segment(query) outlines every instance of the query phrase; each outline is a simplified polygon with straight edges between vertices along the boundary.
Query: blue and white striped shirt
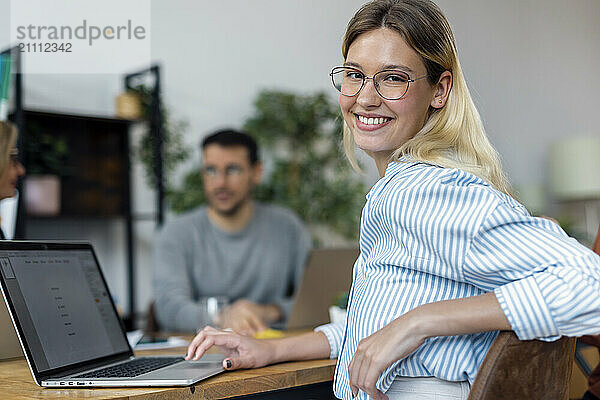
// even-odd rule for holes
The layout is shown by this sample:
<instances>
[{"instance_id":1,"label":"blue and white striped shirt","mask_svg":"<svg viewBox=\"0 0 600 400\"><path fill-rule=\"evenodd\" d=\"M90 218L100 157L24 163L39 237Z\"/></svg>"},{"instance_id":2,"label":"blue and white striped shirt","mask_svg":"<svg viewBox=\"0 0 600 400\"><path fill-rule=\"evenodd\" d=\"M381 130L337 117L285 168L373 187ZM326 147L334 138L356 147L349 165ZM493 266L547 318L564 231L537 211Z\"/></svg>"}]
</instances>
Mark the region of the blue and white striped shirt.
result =
<instances>
[{"instance_id":1,"label":"blue and white striped shirt","mask_svg":"<svg viewBox=\"0 0 600 400\"><path fill-rule=\"evenodd\" d=\"M563 335L573 336L600 332L600 257L567 236L554 222L530 216L526 209L512 198L496 190L479 177L463 171L405 160L388 164L385 176L376 183L368 194L361 221L360 255L354 266L346 323L325 325L315 329L326 334L330 345L332 358L338 358L335 375L334 392L338 398L352 399L348 375L348 366L360 340L376 332L396 318L420 305L432 302L478 295L493 291L517 336L523 340L535 338L553 341ZM396 376L432 376L451 381L472 381L498 332L486 332L477 334L430 338L411 355L391 365L380 378L376 386L385 393ZM359 399L367 399L366 393L360 391Z\"/></svg>"}]
</instances>

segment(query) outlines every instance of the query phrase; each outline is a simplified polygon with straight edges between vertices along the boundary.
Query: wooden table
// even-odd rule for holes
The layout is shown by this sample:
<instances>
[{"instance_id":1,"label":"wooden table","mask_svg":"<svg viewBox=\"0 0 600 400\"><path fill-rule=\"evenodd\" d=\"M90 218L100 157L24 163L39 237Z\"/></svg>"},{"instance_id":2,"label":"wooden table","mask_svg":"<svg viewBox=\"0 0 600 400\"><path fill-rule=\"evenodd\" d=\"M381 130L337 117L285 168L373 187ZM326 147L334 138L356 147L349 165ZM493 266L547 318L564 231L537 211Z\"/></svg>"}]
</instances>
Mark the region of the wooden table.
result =
<instances>
[{"instance_id":1,"label":"wooden table","mask_svg":"<svg viewBox=\"0 0 600 400\"><path fill-rule=\"evenodd\" d=\"M0 399L48 399L71 398L112 399L147 399L151 400L168 399L222 399L226 398L251 399L332 399L331 389L336 360L318 360L283 363L257 369L226 372L200 382L194 386L173 388L106 388L84 389L55 389L41 388L35 384L25 359L0 361ZM156 351L139 351L135 355L183 355L185 348Z\"/></svg>"}]
</instances>

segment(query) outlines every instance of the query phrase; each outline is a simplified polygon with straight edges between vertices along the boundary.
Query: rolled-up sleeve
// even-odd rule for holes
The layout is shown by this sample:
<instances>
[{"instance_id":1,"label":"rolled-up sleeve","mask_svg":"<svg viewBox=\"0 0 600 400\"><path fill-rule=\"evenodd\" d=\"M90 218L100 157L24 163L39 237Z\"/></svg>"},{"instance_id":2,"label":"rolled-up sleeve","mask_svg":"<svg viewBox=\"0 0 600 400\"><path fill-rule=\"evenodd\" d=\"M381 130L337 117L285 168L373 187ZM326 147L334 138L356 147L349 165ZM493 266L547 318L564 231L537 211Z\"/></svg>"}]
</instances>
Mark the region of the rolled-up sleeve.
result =
<instances>
[{"instance_id":1,"label":"rolled-up sleeve","mask_svg":"<svg viewBox=\"0 0 600 400\"><path fill-rule=\"evenodd\" d=\"M553 222L540 218L532 217L521 209L502 202L489 215L472 241L463 266L463 273L466 280L487 291L493 290L512 328L521 340L537 339L554 340L562 336L575 336L600 333L600 257L567 235Z\"/></svg>"},{"instance_id":2,"label":"rolled-up sleeve","mask_svg":"<svg viewBox=\"0 0 600 400\"><path fill-rule=\"evenodd\" d=\"M342 344L346 324L344 319L344 321L337 323L332 323L320 326L314 329L315 332L322 332L326 336L329 343L330 349L330 358L333 359L338 358L340 348Z\"/></svg>"}]
</instances>

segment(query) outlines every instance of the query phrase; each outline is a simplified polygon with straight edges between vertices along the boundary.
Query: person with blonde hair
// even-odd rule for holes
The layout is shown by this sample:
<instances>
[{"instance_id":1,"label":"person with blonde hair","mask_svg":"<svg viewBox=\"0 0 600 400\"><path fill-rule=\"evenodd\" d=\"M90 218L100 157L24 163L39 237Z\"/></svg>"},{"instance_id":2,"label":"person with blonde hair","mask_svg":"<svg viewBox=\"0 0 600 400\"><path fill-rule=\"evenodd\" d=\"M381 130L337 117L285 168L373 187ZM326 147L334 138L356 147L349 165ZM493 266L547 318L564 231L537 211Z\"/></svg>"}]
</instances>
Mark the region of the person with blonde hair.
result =
<instances>
[{"instance_id":1,"label":"person with blonde hair","mask_svg":"<svg viewBox=\"0 0 600 400\"><path fill-rule=\"evenodd\" d=\"M341 399L415 399L466 399L482 362L499 330L513 330L521 340L538 339L552 341L561 337L600 333L600 257L565 234L553 221L532 216L511 195L496 152L488 140L462 74L450 25L439 8L431 0L375 0L363 6L349 22L342 46L344 64L331 70L332 85L340 92L340 106L345 124L345 149L352 164L356 166L353 147L357 146L374 159L381 178L369 191L361 217L360 254L355 263L346 322L318 327L314 332L294 337L264 341L206 326L189 345L186 359L198 359L210 346L217 345L226 353L225 369L258 367L276 362L330 357L338 359L334 381L334 394Z\"/></svg>"},{"instance_id":2,"label":"person with blonde hair","mask_svg":"<svg viewBox=\"0 0 600 400\"><path fill-rule=\"evenodd\" d=\"M16 147L17 135L17 130L13 124L4 121L0 121L0 200L14 196L18 178L25 174L25 169L18 159L18 151ZM4 233L0 228L0 239L5 239Z\"/></svg>"}]
</instances>

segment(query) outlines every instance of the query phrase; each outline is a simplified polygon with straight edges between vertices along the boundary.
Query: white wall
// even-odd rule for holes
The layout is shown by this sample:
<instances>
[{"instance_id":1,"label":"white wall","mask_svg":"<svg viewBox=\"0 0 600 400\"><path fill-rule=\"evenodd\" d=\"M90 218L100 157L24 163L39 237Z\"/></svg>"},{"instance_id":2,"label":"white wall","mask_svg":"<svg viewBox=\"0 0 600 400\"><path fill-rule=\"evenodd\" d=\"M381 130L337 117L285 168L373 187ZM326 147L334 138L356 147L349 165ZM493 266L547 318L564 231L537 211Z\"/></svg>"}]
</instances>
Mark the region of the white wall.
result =
<instances>
[{"instance_id":1,"label":"white wall","mask_svg":"<svg viewBox=\"0 0 600 400\"><path fill-rule=\"evenodd\" d=\"M510 1L477 1L459 2L447 0L442 4L454 28L463 67L490 137L503 157L505 167L513 183L517 185L535 184L545 180L548 146L556 139L571 135L600 135L600 131L593 116L597 111L596 97L600 88L600 81L596 77L600 54L598 43L600 36L600 2L596 0L566 1L562 0Z\"/></svg>"},{"instance_id":2,"label":"white wall","mask_svg":"<svg viewBox=\"0 0 600 400\"><path fill-rule=\"evenodd\" d=\"M600 62L598 47L600 36L600 1L594 0L483 0L437 0L454 28L463 67L473 95L482 115L490 138L502 155L507 172L515 186L542 185L545 181L548 146L554 140L572 135L600 134L594 118L600 84L595 72ZM360 0L254 0L234 0L225 2L182 0L153 0L152 5L152 55L164 68L164 96L175 117L187 119L191 125L185 141L195 150L200 137L217 127L238 126L252 113L252 100L261 88L281 88L304 92L325 90L336 96L330 86L328 74L331 67L341 62L340 47L342 35L349 18L364 1ZM111 115L114 110L113 99L122 86L120 75L34 75L25 77L25 103L30 107ZM73 228L72 235L89 237L96 242L112 289L124 300L124 261L121 230L116 222L106 227ZM144 305L150 297L150 255L153 229L149 222L138 225L140 236L138 262L140 294L139 303ZM8 45L8 0L0 0L0 48ZM150 192L140 189L137 196L138 211L152 209ZM369 169L368 179L371 183L377 178L374 169Z\"/></svg>"}]
</instances>

